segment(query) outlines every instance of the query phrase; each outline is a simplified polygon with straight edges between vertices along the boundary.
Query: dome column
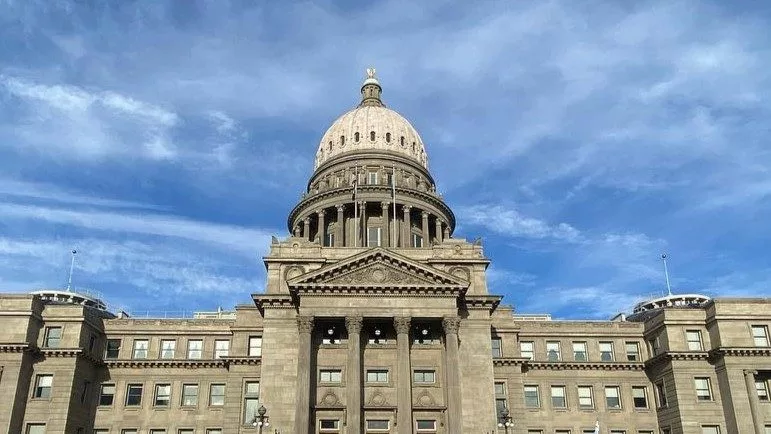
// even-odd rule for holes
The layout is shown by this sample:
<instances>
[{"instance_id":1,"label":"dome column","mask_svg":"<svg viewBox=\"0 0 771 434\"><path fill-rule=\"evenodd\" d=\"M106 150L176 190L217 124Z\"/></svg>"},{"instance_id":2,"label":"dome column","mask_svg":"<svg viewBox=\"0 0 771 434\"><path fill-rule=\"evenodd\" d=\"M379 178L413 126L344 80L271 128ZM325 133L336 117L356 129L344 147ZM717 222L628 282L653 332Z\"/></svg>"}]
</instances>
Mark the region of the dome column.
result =
<instances>
[{"instance_id":1,"label":"dome column","mask_svg":"<svg viewBox=\"0 0 771 434\"><path fill-rule=\"evenodd\" d=\"M449 239L450 237L449 227L445 225L443 233L444 235L444 239Z\"/></svg>"},{"instance_id":2,"label":"dome column","mask_svg":"<svg viewBox=\"0 0 771 434\"><path fill-rule=\"evenodd\" d=\"M429 213L425 211L421 211L422 221L422 235L423 239L421 248L427 248L429 245Z\"/></svg>"},{"instance_id":3,"label":"dome column","mask_svg":"<svg viewBox=\"0 0 771 434\"><path fill-rule=\"evenodd\" d=\"M437 216L435 220L435 227L436 238L438 243L442 243L443 241L442 223L441 219Z\"/></svg>"},{"instance_id":4,"label":"dome column","mask_svg":"<svg viewBox=\"0 0 771 434\"><path fill-rule=\"evenodd\" d=\"M317 212L318 220L318 226L317 233L320 240L320 244L322 247L325 246L326 235L325 220L325 211L326 210L322 209Z\"/></svg>"},{"instance_id":5,"label":"dome column","mask_svg":"<svg viewBox=\"0 0 771 434\"><path fill-rule=\"evenodd\" d=\"M389 228L390 224L389 219L389 202L381 202L381 246L388 247L390 244Z\"/></svg>"},{"instance_id":6,"label":"dome column","mask_svg":"<svg viewBox=\"0 0 771 434\"><path fill-rule=\"evenodd\" d=\"M408 205L404 205L403 208L404 216L403 223L404 227L402 229L402 247L411 247L411 218L410 213L412 207Z\"/></svg>"},{"instance_id":7,"label":"dome column","mask_svg":"<svg viewBox=\"0 0 771 434\"><path fill-rule=\"evenodd\" d=\"M301 236L302 237L307 240L310 238L310 217L304 217L303 222Z\"/></svg>"},{"instance_id":8,"label":"dome column","mask_svg":"<svg viewBox=\"0 0 771 434\"><path fill-rule=\"evenodd\" d=\"M344 204L336 205L337 212L337 216L335 232L334 247L344 247Z\"/></svg>"}]
</instances>

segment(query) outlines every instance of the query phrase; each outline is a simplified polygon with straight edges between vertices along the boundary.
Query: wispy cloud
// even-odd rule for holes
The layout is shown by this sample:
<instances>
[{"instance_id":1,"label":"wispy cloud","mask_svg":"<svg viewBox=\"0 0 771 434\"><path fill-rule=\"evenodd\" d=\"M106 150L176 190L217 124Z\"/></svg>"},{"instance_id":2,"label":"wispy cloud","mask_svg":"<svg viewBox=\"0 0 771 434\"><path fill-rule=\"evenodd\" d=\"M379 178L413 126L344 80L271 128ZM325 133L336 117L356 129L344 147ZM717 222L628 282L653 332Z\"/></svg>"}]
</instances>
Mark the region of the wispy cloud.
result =
<instances>
[{"instance_id":1,"label":"wispy cloud","mask_svg":"<svg viewBox=\"0 0 771 434\"><path fill-rule=\"evenodd\" d=\"M580 231L569 224L565 223L550 224L540 219L524 216L514 208L493 204L485 204L458 208L457 212L462 217L461 221L465 224L484 228L499 235L514 238L552 239L569 242L578 242L581 237Z\"/></svg>"}]
</instances>

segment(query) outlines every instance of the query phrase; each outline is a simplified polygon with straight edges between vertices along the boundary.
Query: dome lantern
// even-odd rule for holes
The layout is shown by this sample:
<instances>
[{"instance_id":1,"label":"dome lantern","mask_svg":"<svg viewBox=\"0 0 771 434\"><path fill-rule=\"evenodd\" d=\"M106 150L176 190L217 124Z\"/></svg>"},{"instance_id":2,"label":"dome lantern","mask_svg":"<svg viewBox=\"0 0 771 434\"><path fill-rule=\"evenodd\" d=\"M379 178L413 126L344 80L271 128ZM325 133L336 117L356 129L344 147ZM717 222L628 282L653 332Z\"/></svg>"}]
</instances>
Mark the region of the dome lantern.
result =
<instances>
[{"instance_id":1,"label":"dome lantern","mask_svg":"<svg viewBox=\"0 0 771 434\"><path fill-rule=\"evenodd\" d=\"M359 106L375 106L382 107L384 106L381 99L382 88L378 80L375 76L376 70L373 68L367 68L366 73L367 73L367 77L361 88L362 100Z\"/></svg>"}]
</instances>

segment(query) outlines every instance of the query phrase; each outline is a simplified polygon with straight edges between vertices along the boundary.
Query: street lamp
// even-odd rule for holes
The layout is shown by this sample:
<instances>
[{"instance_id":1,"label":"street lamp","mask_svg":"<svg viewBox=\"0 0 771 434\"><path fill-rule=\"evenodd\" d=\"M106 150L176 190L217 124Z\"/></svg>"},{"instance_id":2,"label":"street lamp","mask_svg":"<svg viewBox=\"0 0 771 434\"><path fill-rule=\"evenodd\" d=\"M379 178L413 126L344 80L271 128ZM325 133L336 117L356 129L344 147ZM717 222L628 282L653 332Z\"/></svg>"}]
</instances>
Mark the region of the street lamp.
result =
<instances>
[{"instance_id":1,"label":"street lamp","mask_svg":"<svg viewBox=\"0 0 771 434\"><path fill-rule=\"evenodd\" d=\"M260 428L259 432L262 433L263 427L267 428L270 425L268 416L266 416L267 410L264 405L261 405L254 417L252 425Z\"/></svg>"},{"instance_id":2,"label":"street lamp","mask_svg":"<svg viewBox=\"0 0 771 434\"><path fill-rule=\"evenodd\" d=\"M505 428L505 432L508 433L509 428L514 426L513 422L513 418L509 414L508 408L502 408L498 424L498 428Z\"/></svg>"}]
</instances>

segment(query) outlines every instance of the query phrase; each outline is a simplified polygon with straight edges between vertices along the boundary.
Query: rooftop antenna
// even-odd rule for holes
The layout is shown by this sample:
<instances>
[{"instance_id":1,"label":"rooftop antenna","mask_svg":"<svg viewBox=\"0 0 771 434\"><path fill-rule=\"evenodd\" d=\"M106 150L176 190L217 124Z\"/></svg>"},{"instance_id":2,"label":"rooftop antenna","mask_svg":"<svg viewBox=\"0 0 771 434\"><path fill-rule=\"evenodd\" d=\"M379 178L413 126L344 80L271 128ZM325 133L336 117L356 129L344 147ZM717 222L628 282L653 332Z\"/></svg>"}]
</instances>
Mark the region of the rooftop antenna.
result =
<instances>
[{"instance_id":1,"label":"rooftop antenna","mask_svg":"<svg viewBox=\"0 0 771 434\"><path fill-rule=\"evenodd\" d=\"M665 253L661 255L661 259L663 263L664 270L666 281L667 286L668 296L672 296L672 294L670 282L667 265L667 256Z\"/></svg>"},{"instance_id":2,"label":"rooftop antenna","mask_svg":"<svg viewBox=\"0 0 771 434\"><path fill-rule=\"evenodd\" d=\"M69 293L71 290L72 276L74 268L75 258L77 252L74 248L71 252L71 262L69 271L67 287L66 289Z\"/></svg>"}]
</instances>

